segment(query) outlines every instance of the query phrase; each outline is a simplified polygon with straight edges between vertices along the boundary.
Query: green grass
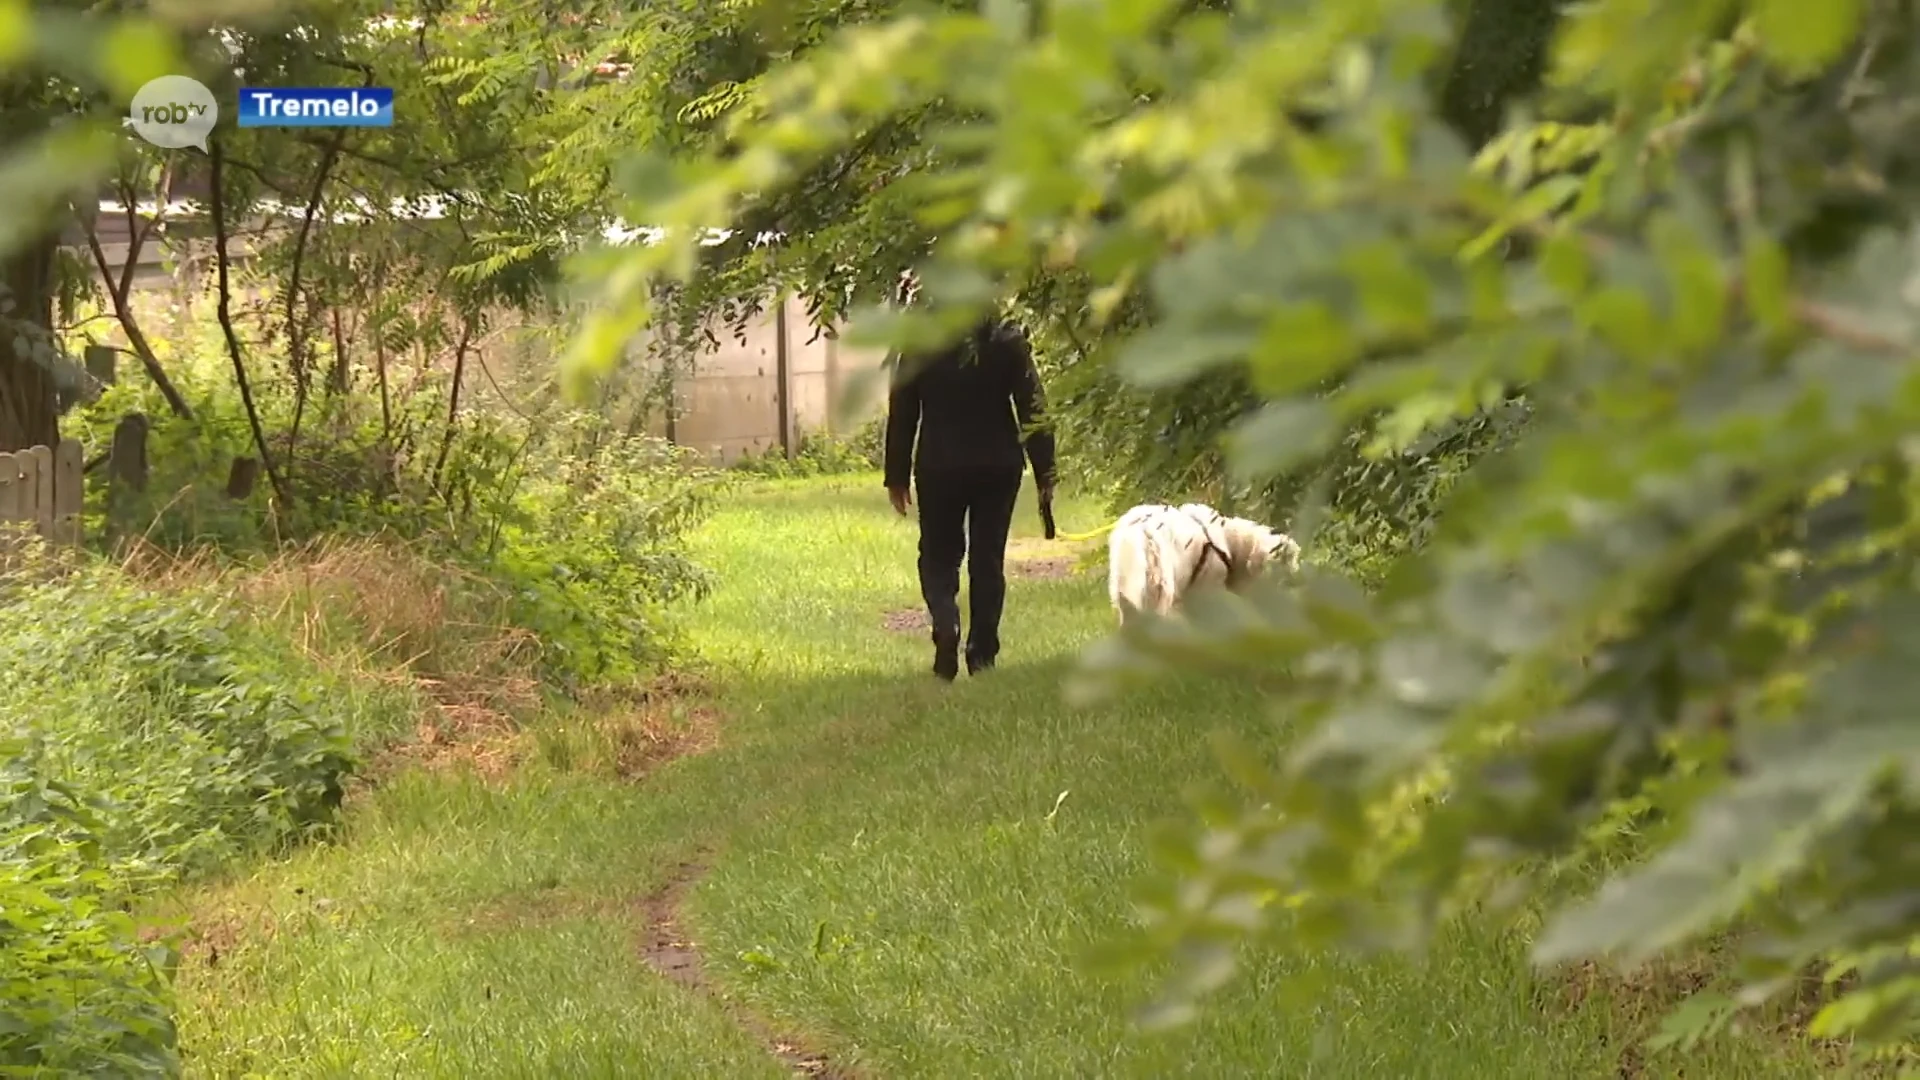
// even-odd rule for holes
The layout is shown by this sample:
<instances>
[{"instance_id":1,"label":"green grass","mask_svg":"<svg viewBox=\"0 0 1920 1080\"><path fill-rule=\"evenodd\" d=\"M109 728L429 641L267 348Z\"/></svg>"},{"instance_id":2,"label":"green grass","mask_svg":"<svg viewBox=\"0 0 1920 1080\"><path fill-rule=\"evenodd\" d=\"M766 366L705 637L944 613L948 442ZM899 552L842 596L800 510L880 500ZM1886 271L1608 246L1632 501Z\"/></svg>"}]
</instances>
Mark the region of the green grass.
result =
<instances>
[{"instance_id":1,"label":"green grass","mask_svg":"<svg viewBox=\"0 0 1920 1080\"><path fill-rule=\"evenodd\" d=\"M720 573L721 590L691 616L722 719L718 748L666 764L635 784L569 765L575 741L546 732L531 760L501 780L456 770L402 772L354 808L342 843L309 849L248 879L184 899L220 959L199 948L182 970L189 1063L202 1076L745 1077L783 1072L717 1005L655 977L641 960L642 901L695 854L711 864L684 912L714 982L766 1018L872 1075L926 1077L1601 1077L1621 1075L1620 1056L1645 1023L1601 992L1568 1007L1556 982L1535 980L1517 931L1467 924L1447 935L1424 962L1320 955L1275 943L1193 1028L1151 1037L1130 1031L1127 1012L1152 990L1152 974L1090 974L1082 956L1128 929L1127 887L1150 870L1141 839L1152 822L1183 814L1182 791L1218 779L1203 735L1220 726L1272 747L1282 739L1252 689L1194 681L1155 688L1100 710L1068 710L1057 689L1076 652L1111 626L1097 576L1013 582L999 670L945 687L929 677L926 633L884 630L888 610L917 607L911 524L890 514L875 475L766 485L739 496L700 535L701 556ZM1720 1042L1686 1058L1686 1077L1820 1076L1813 1054L1775 1039ZM1071 532L1100 524L1095 507L1065 502L1060 524ZM1037 534L1038 518L1023 502L1015 533ZM1289 994L1301 975L1319 976L1316 995ZM1684 1075L1655 1058L1646 1075Z\"/></svg>"}]
</instances>

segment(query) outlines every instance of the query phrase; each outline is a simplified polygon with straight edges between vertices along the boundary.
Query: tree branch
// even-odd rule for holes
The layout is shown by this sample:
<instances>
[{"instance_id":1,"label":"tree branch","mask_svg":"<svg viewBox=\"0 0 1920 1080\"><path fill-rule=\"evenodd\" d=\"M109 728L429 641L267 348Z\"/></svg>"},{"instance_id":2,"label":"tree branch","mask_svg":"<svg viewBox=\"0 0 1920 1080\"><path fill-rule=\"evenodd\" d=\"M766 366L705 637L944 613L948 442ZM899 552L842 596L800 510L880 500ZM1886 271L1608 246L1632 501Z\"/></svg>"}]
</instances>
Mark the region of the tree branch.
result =
<instances>
[{"instance_id":1,"label":"tree branch","mask_svg":"<svg viewBox=\"0 0 1920 1080\"><path fill-rule=\"evenodd\" d=\"M343 156L409 176L416 176L438 194L463 204L468 201L465 195L431 174L480 164L507 155L517 155L523 152L521 147L503 144L451 161L414 164L351 147L342 147L339 152ZM314 136L297 134L291 137L296 141L324 151L327 143Z\"/></svg>"},{"instance_id":2,"label":"tree branch","mask_svg":"<svg viewBox=\"0 0 1920 1080\"><path fill-rule=\"evenodd\" d=\"M307 245L331 169L345 141L348 129L343 127L336 129L323 151L295 240L290 266L286 308L286 329L288 341L288 360L295 382L296 403L287 445L289 480L296 461L296 450L310 387L307 351L307 322L298 317L301 282ZM370 67L365 73L368 87L372 85L372 73Z\"/></svg>"},{"instance_id":3,"label":"tree branch","mask_svg":"<svg viewBox=\"0 0 1920 1080\"><path fill-rule=\"evenodd\" d=\"M430 484L437 491L441 490L441 478L455 432L466 358L474 329L474 317L463 314L461 335L456 348L445 431L430 476ZM448 496L442 490L443 499Z\"/></svg>"},{"instance_id":4,"label":"tree branch","mask_svg":"<svg viewBox=\"0 0 1920 1080\"><path fill-rule=\"evenodd\" d=\"M124 301L130 291L138 254L143 248L151 229L156 227L168 203L171 187L172 162L169 158L161 167L161 178L155 190L156 214L150 219L141 222L137 214L137 194L122 174L120 190L129 233L129 249L118 286L116 301Z\"/></svg>"},{"instance_id":5,"label":"tree branch","mask_svg":"<svg viewBox=\"0 0 1920 1080\"><path fill-rule=\"evenodd\" d=\"M87 244L107 291L114 310L114 317L122 329L148 377L152 380L175 415L190 421L195 419L191 408L163 370L143 332L134 318L127 301L131 282L130 271L122 275L123 283L115 283L95 225L91 219L83 219ZM128 267L133 265L138 253L137 248L130 243L126 258Z\"/></svg>"},{"instance_id":6,"label":"tree branch","mask_svg":"<svg viewBox=\"0 0 1920 1080\"><path fill-rule=\"evenodd\" d=\"M230 307L231 288L223 189L223 145L217 129L208 142L211 174L210 191L210 212L214 234L218 289L217 318L225 339L255 444L270 483L282 505L292 506L290 495L274 463L254 399L244 363L241 346L233 324Z\"/></svg>"}]
</instances>

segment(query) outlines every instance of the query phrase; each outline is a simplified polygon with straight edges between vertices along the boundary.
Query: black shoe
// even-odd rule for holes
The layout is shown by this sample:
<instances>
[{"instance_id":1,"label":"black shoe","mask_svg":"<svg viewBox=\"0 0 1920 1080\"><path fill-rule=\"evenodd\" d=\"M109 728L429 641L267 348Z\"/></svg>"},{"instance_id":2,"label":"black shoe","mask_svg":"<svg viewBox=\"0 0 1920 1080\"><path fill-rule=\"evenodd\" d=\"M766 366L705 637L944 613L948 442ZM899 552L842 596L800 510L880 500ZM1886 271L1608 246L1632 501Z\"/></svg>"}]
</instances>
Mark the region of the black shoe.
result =
<instances>
[{"instance_id":1,"label":"black shoe","mask_svg":"<svg viewBox=\"0 0 1920 1080\"><path fill-rule=\"evenodd\" d=\"M933 665L933 673L944 681L952 681L957 677L959 665L959 645L957 639L952 638L943 640L936 635L935 642L935 655Z\"/></svg>"}]
</instances>

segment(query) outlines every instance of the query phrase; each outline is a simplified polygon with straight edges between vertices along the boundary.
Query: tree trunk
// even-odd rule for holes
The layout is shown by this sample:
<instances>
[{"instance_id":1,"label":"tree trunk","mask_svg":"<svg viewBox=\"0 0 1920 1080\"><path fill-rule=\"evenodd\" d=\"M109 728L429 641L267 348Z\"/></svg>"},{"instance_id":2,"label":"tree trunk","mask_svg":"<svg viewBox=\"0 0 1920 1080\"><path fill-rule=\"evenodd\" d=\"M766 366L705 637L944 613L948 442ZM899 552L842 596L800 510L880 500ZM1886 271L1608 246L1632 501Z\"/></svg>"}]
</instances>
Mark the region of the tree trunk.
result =
<instances>
[{"instance_id":1,"label":"tree trunk","mask_svg":"<svg viewBox=\"0 0 1920 1080\"><path fill-rule=\"evenodd\" d=\"M346 343L347 338L343 331L340 309L335 305L330 307L329 315L334 347L334 354L326 385L329 396L346 396L351 388L351 354Z\"/></svg>"},{"instance_id":2,"label":"tree trunk","mask_svg":"<svg viewBox=\"0 0 1920 1080\"><path fill-rule=\"evenodd\" d=\"M1471 0L1457 39L1456 52L1441 95L1441 116L1476 150L1501 131L1510 105L1538 90L1546 67L1549 46L1559 22L1565 0Z\"/></svg>"},{"instance_id":3,"label":"tree trunk","mask_svg":"<svg viewBox=\"0 0 1920 1080\"><path fill-rule=\"evenodd\" d=\"M0 453L44 445L50 447L58 445L58 394L54 375L52 279L58 232L52 232L27 244L0 263Z\"/></svg>"}]
</instances>

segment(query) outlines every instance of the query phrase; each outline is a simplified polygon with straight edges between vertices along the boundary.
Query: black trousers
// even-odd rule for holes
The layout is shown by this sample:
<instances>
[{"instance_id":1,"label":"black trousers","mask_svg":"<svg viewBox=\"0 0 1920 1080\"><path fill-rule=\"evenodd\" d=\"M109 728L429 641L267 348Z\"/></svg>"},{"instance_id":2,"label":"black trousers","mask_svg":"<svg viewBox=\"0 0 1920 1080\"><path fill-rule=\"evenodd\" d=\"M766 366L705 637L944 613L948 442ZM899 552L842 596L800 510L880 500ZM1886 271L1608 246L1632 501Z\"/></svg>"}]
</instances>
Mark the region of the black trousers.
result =
<instances>
[{"instance_id":1,"label":"black trousers","mask_svg":"<svg viewBox=\"0 0 1920 1080\"><path fill-rule=\"evenodd\" d=\"M962 560L966 560L969 579L969 621L966 644L967 657L978 663L993 663L1000 649L999 626L1006 595L1005 554L1012 518L1022 479L1022 470L924 472L916 477L920 535L918 569L923 598L930 616L935 644L959 641L961 631L958 598Z\"/></svg>"}]
</instances>

